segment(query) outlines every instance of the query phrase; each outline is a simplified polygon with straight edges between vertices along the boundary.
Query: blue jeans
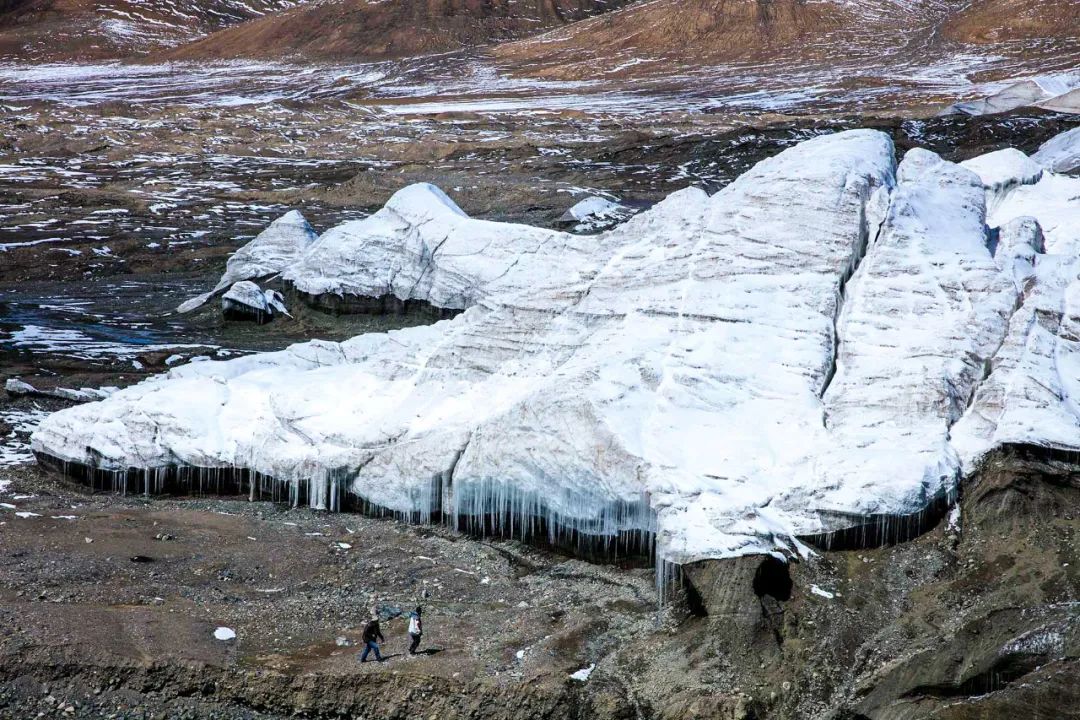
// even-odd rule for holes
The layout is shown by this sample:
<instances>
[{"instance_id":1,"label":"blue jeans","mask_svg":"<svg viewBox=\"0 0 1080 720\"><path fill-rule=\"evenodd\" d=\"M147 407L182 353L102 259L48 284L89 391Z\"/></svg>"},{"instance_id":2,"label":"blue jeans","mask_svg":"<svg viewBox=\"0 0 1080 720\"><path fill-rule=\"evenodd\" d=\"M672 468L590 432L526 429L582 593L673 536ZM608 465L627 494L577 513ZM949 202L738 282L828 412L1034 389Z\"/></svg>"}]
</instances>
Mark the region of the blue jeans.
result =
<instances>
[{"instance_id":1,"label":"blue jeans","mask_svg":"<svg viewBox=\"0 0 1080 720\"><path fill-rule=\"evenodd\" d=\"M374 649L376 660L381 662L382 660L378 644L372 641L366 643L365 649L361 655L360 661L365 662L370 652Z\"/></svg>"}]
</instances>

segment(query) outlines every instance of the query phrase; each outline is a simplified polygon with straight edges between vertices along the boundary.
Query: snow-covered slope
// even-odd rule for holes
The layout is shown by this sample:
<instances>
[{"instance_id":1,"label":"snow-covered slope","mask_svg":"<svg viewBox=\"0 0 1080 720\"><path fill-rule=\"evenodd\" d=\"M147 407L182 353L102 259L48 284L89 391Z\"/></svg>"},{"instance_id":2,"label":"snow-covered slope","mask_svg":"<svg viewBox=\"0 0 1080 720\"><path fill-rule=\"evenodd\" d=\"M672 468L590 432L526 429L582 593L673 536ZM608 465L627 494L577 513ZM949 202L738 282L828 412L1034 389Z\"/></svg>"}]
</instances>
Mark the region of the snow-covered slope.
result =
<instances>
[{"instance_id":1,"label":"snow-covered slope","mask_svg":"<svg viewBox=\"0 0 1080 720\"><path fill-rule=\"evenodd\" d=\"M463 526L486 523L508 534L571 532L610 539L621 533L657 533L659 558L677 562L761 552L797 552L797 537L857 527L869 517L914 514L954 488L962 472L999 441L1061 445L1061 432L1044 441L1038 426L1007 434L1017 423L1000 417L1011 395L979 388L989 368L1047 367L1037 354L1011 364L995 355L1015 352L1018 296L1026 281L1024 262L1050 266L1059 260L1040 257L1034 220L1000 231L994 257L986 225L986 179L922 150L911 151L897 170L888 136L874 131L853 131L812 139L760 164L712 197L687 188L609 232L591 238L469 219L441 192L427 184L404 189L373 217L329 231L284 275L306 292L398 297L466 310L450 321L335 343L312 341L276 353L184 366L96 403L56 413L33 436L34 450L55 459L112 470L188 465L209 468L247 467L291 485L295 499L333 508L346 491L365 502L421 519L439 511ZM1064 423L1076 411L1061 367L1056 370L1063 392L1041 402ZM958 448L950 438L962 430L974 439ZM1057 176L1009 192L1033 191ZM1079 214L1076 197L1059 212Z\"/></svg>"}]
</instances>

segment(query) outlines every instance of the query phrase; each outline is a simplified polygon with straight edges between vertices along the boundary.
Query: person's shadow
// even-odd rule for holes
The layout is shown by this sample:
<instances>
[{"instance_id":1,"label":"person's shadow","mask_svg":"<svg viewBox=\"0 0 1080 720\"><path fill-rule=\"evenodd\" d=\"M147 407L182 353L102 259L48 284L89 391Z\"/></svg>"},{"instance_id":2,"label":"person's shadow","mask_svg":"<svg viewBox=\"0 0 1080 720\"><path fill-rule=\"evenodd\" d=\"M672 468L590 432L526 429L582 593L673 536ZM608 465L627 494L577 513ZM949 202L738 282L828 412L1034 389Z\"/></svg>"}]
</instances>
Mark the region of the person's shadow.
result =
<instances>
[{"instance_id":1,"label":"person's shadow","mask_svg":"<svg viewBox=\"0 0 1080 720\"><path fill-rule=\"evenodd\" d=\"M382 654L380 658L376 658L372 652L364 663L373 663L385 662L396 657L402 657L404 653L398 653ZM359 660L361 653L357 653L357 659Z\"/></svg>"},{"instance_id":2,"label":"person's shadow","mask_svg":"<svg viewBox=\"0 0 1080 720\"><path fill-rule=\"evenodd\" d=\"M429 656L437 654L444 651L444 648L424 648L426 649L416 651L415 655L425 655Z\"/></svg>"}]
</instances>

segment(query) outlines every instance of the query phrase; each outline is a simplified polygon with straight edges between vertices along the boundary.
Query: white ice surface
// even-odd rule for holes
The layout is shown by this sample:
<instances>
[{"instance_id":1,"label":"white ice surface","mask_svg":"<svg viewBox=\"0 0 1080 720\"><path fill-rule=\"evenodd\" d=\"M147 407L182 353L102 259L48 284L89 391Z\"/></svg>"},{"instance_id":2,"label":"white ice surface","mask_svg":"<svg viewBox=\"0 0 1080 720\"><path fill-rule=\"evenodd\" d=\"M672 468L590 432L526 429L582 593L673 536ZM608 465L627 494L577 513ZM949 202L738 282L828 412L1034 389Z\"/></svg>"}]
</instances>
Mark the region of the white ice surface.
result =
<instances>
[{"instance_id":1,"label":"white ice surface","mask_svg":"<svg viewBox=\"0 0 1080 720\"><path fill-rule=\"evenodd\" d=\"M438 501L451 514L493 513L518 524L537 514L554 524L601 534L650 527L655 520L661 558L678 562L762 552L794 552L794 535L846 528L868 513L912 513L957 482L969 446L957 450L949 439L1000 347L1007 350L1027 258L1036 243L1019 225L992 256L987 244L984 183L977 175L921 150L910 152L897 172L889 139L879 132L853 131L812 139L763 162L712 197L686 189L608 233L586 238L536 228L472 220L432 185L410 186L372 217L328 231L284 276L305 291L420 300L466 311L452 320L335 343L311 341L280 352L183 366L96 403L55 413L34 434L34 447L61 459L113 468L156 468L178 463L207 467L246 466L284 481L310 480L307 501L325 507L343 487L382 507L424 515ZM1036 184L1012 188L997 212L1028 190L1024 209L1056 217L1078 216L1049 174ZM1069 234L1061 229L1045 234L1048 248ZM1072 412L1059 398L1055 412Z\"/></svg>"},{"instance_id":2,"label":"white ice surface","mask_svg":"<svg viewBox=\"0 0 1080 720\"><path fill-rule=\"evenodd\" d=\"M620 210L622 206L615 202L599 196L590 196L578 202L566 211L566 215L570 218L577 221L581 221L598 214L606 214Z\"/></svg>"},{"instance_id":3,"label":"white ice surface","mask_svg":"<svg viewBox=\"0 0 1080 720\"><path fill-rule=\"evenodd\" d=\"M1067 173L1080 169L1080 126L1058 135L1044 143L1032 157L1033 160L1048 170L1058 173Z\"/></svg>"},{"instance_id":4,"label":"white ice surface","mask_svg":"<svg viewBox=\"0 0 1080 720\"><path fill-rule=\"evenodd\" d=\"M572 225L575 232L591 232L609 227L635 214L633 209L616 202L600 196L589 196L579 201L566 211L559 219L560 223Z\"/></svg>"},{"instance_id":5,"label":"white ice surface","mask_svg":"<svg viewBox=\"0 0 1080 720\"><path fill-rule=\"evenodd\" d=\"M279 314L288 315L283 296L276 291L271 289L264 290L252 281L241 281L236 283L222 295L222 305L223 309L235 308L239 306L246 309L253 314L263 314L271 316Z\"/></svg>"},{"instance_id":6,"label":"white ice surface","mask_svg":"<svg viewBox=\"0 0 1080 720\"><path fill-rule=\"evenodd\" d=\"M570 674L570 678L575 681L584 682L588 680L595 669L595 664L592 664L587 667L578 670Z\"/></svg>"},{"instance_id":7,"label":"white ice surface","mask_svg":"<svg viewBox=\"0 0 1080 720\"><path fill-rule=\"evenodd\" d=\"M228 641L233 640L237 637L235 631L227 627L217 627L214 632L213 635L216 640L223 641Z\"/></svg>"},{"instance_id":8,"label":"white ice surface","mask_svg":"<svg viewBox=\"0 0 1080 720\"><path fill-rule=\"evenodd\" d=\"M1007 148L963 161L960 165L978 175L986 189L998 193L1020 184L1033 184L1040 179L1044 170L1043 166L1015 148Z\"/></svg>"},{"instance_id":9,"label":"white ice surface","mask_svg":"<svg viewBox=\"0 0 1080 720\"><path fill-rule=\"evenodd\" d=\"M990 227L1002 226L1020 217L1033 217L1038 221L1044 233L1047 253L1075 257L1080 251L1080 224L1077 207L1080 202L1080 178L1049 173L1045 173L1037 184L1019 186L1007 192L994 206L988 219Z\"/></svg>"},{"instance_id":10,"label":"white ice surface","mask_svg":"<svg viewBox=\"0 0 1080 720\"><path fill-rule=\"evenodd\" d=\"M236 252L228 261L225 272L213 290L183 303L177 308L180 313L189 312L201 306L214 296L228 289L238 282L272 276L298 260L317 238L317 234L298 211L291 211L274 222L255 238Z\"/></svg>"},{"instance_id":11,"label":"white ice surface","mask_svg":"<svg viewBox=\"0 0 1080 720\"><path fill-rule=\"evenodd\" d=\"M1013 281L999 270L986 245L984 189L978 176L927 151L915 148L904 157L884 223L848 287L849 299L837 324L841 338L836 375L825 396L825 420L832 440L818 464L820 479L811 501L841 513L884 513L899 507L918 507L953 487L959 467L949 442L949 427L959 419L988 362L1002 342L1017 293Z\"/></svg>"},{"instance_id":12,"label":"white ice surface","mask_svg":"<svg viewBox=\"0 0 1080 720\"><path fill-rule=\"evenodd\" d=\"M502 291L527 285L537 274L537 266L550 265L546 274L554 278L563 274L570 281L576 267L591 257L595 242L544 229L470 219L437 186L416 183L396 193L380 211L362 220L347 222L324 233L300 261L288 268L282 276L299 290L315 296L326 293L374 297L393 296L400 300L423 300L443 308L463 309ZM523 257L532 262L519 263Z\"/></svg>"}]
</instances>

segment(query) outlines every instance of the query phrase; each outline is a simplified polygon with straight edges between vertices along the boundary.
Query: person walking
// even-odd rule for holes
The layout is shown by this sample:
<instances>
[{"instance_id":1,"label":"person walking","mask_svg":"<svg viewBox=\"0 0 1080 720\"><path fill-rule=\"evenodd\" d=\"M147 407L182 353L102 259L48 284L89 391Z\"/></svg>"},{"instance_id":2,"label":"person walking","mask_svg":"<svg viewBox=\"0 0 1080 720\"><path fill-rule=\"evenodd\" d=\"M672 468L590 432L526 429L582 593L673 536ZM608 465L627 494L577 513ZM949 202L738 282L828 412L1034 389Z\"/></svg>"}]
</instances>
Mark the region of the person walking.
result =
<instances>
[{"instance_id":1,"label":"person walking","mask_svg":"<svg viewBox=\"0 0 1080 720\"><path fill-rule=\"evenodd\" d=\"M379 620L375 615L366 625L363 631L362 639L365 644L365 647L360 657L360 663L365 662L370 652L373 650L377 661L381 663L383 659L380 652L379 642L386 642L381 632Z\"/></svg>"},{"instance_id":2,"label":"person walking","mask_svg":"<svg viewBox=\"0 0 1080 720\"><path fill-rule=\"evenodd\" d=\"M410 614L408 629L408 633L411 639L411 643L408 651L410 655L415 655L420 644L423 632L422 629L422 607L416 606L415 611Z\"/></svg>"}]
</instances>

